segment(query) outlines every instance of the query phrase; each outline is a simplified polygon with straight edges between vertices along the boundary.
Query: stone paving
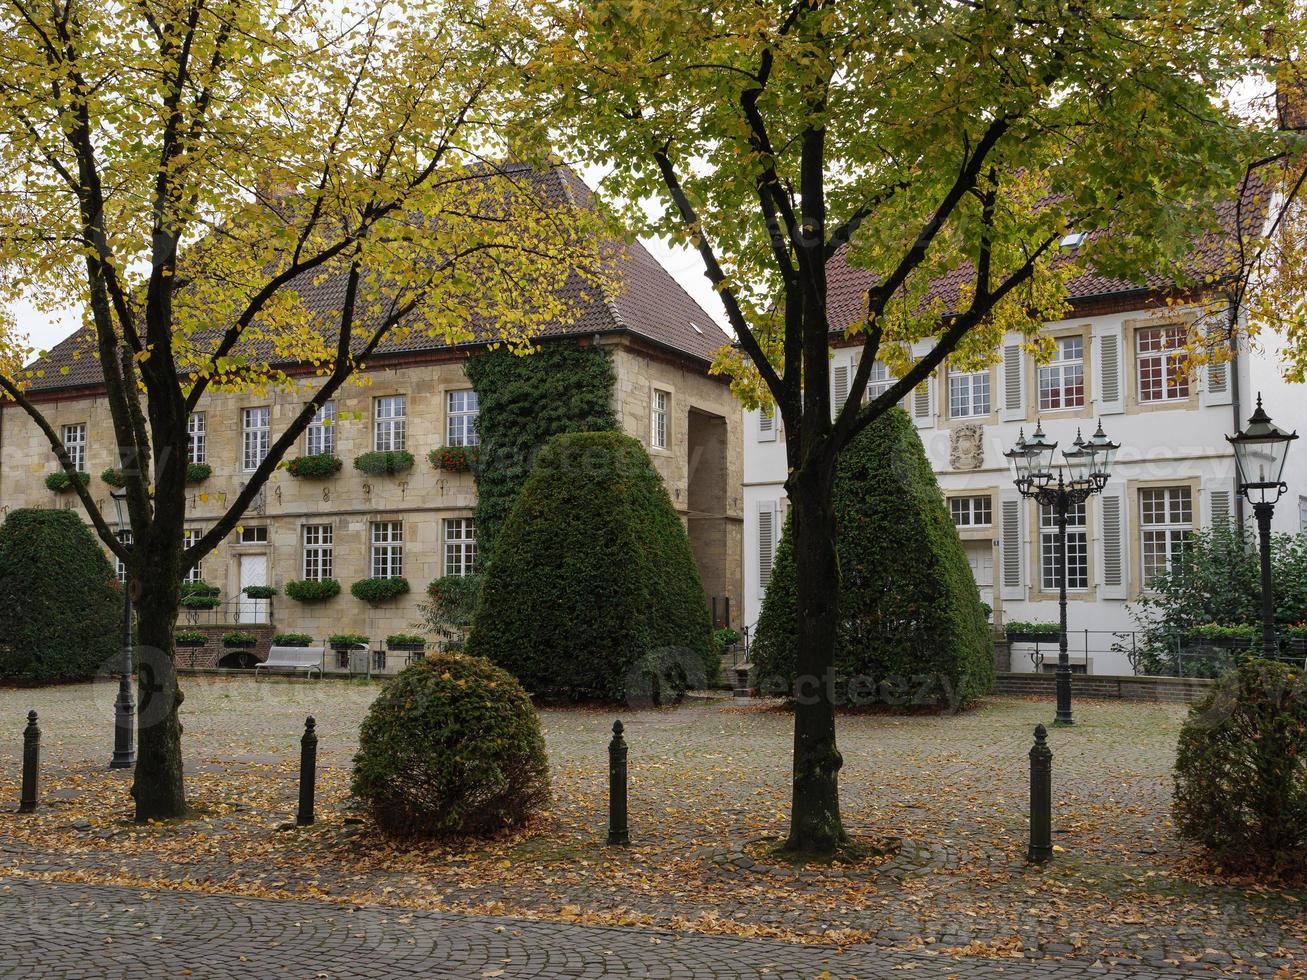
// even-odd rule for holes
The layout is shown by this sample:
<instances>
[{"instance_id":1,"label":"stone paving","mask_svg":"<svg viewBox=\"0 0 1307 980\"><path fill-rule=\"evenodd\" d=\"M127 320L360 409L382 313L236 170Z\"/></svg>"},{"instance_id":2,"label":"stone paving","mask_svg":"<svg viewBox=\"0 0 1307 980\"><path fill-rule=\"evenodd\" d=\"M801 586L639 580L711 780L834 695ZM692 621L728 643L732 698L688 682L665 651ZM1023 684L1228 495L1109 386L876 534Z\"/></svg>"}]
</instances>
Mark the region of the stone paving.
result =
<instances>
[{"instance_id":1,"label":"stone paving","mask_svg":"<svg viewBox=\"0 0 1307 980\"><path fill-rule=\"evenodd\" d=\"M357 908L302 901L276 901L105 886L44 883L0 878L0 976L79 980L190 976L219 980L254 977L329 978L625 978L867 978L903 975L925 980L1064 980L1107 976L1129 980L1182 976L1179 971L1117 969L1108 973L1100 966L967 959L887 952L863 946L843 948L667 932L375 908Z\"/></svg>"},{"instance_id":2,"label":"stone paving","mask_svg":"<svg viewBox=\"0 0 1307 980\"><path fill-rule=\"evenodd\" d=\"M1033 725L1048 721L1051 704L1001 697L958 716L850 715L839 720L842 805L850 831L873 842L898 836L903 848L890 859L852 868L792 868L766 851L785 831L792 718L774 707L714 703L622 714L630 747L632 848L604 848L609 710L542 711L556 802L548 816L520 834L469 848L392 844L375 837L347 800L348 770L359 722L377 688L366 683L221 681L191 678L184 708L189 794L201 812L191 821L146 827L131 824L126 774L107 772L114 692L110 684L0 691L0 719L14 719L10 738L0 737L0 801L16 800L21 724L29 706L40 710L43 730L44 806L33 818L0 811L0 873L16 877L232 894L435 911L547 919L579 926L611 926L878 948L893 956L927 952L984 966L1038 959L1043 966L1128 971L1186 969L1293 978L1307 968L1307 889L1220 877L1173 833L1169 812L1174 746L1183 706L1077 702L1078 727L1049 733L1054 755L1056 859L1043 871L1024 864L1028 752ZM294 810L298 738L308 713L317 716L320 742L319 824L308 830L278 830Z\"/></svg>"}]
</instances>

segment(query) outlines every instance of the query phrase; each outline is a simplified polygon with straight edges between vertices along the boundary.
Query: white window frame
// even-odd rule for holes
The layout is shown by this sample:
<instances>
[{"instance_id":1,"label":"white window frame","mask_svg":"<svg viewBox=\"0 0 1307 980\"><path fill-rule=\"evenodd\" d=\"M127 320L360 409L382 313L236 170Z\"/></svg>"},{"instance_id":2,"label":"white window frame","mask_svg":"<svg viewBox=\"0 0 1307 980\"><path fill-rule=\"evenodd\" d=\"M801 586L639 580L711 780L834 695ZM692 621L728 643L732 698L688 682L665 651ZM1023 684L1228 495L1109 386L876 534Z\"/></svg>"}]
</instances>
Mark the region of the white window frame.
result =
<instances>
[{"instance_id":1,"label":"white window frame","mask_svg":"<svg viewBox=\"0 0 1307 980\"><path fill-rule=\"evenodd\" d=\"M1066 536L1067 562L1067 592L1086 592L1090 586L1089 545L1087 521L1088 507L1084 501L1068 507ZM1058 534L1054 507L1050 505L1037 505L1039 526L1040 568L1041 589L1045 592L1058 592Z\"/></svg>"},{"instance_id":2,"label":"white window frame","mask_svg":"<svg viewBox=\"0 0 1307 980\"><path fill-rule=\"evenodd\" d=\"M307 524L303 526L301 536L303 555L302 566L305 581L318 581L333 578L334 560L334 528L332 524Z\"/></svg>"},{"instance_id":3,"label":"white window frame","mask_svg":"<svg viewBox=\"0 0 1307 980\"><path fill-rule=\"evenodd\" d=\"M875 360L871 367L865 392L865 401L870 402L875 400L891 388L898 380L889 370L883 361Z\"/></svg>"},{"instance_id":4,"label":"white window frame","mask_svg":"<svg viewBox=\"0 0 1307 980\"><path fill-rule=\"evenodd\" d=\"M370 577L379 579L398 578L403 576L403 521L377 521L370 524Z\"/></svg>"},{"instance_id":5,"label":"white window frame","mask_svg":"<svg viewBox=\"0 0 1307 980\"><path fill-rule=\"evenodd\" d=\"M269 406L242 408L242 468L246 473L256 470L266 457L270 447L270 434L271 414Z\"/></svg>"},{"instance_id":6,"label":"white window frame","mask_svg":"<svg viewBox=\"0 0 1307 980\"><path fill-rule=\"evenodd\" d=\"M1083 408L1086 402L1084 336L1078 335L1055 338L1056 354L1051 362L1039 366L1037 379L1038 405L1041 412L1072 410ZM1074 345L1074 353L1068 352Z\"/></svg>"},{"instance_id":7,"label":"white window frame","mask_svg":"<svg viewBox=\"0 0 1307 980\"><path fill-rule=\"evenodd\" d=\"M671 402L671 393L665 389L654 388L651 395L650 412L650 442L651 448L663 450L668 449L670 430L669 421Z\"/></svg>"},{"instance_id":8,"label":"white window frame","mask_svg":"<svg viewBox=\"0 0 1307 980\"><path fill-rule=\"evenodd\" d=\"M475 520L469 517L444 519L442 528L444 547L443 554L445 576L467 576L475 570L477 552Z\"/></svg>"},{"instance_id":9,"label":"white window frame","mask_svg":"<svg viewBox=\"0 0 1307 980\"><path fill-rule=\"evenodd\" d=\"M182 579L183 583L197 583L202 581L202 562L198 562L195 566L186 573ZM188 548L199 540L202 533L200 529L190 528L183 531L183 547Z\"/></svg>"},{"instance_id":10,"label":"white window frame","mask_svg":"<svg viewBox=\"0 0 1307 980\"><path fill-rule=\"evenodd\" d=\"M1138 506L1140 537L1140 584L1147 590L1156 576L1172 568L1188 551L1194 529L1194 493L1190 486L1172 486L1168 487L1147 487L1138 489ZM1164 555L1164 561L1157 560L1159 553Z\"/></svg>"},{"instance_id":11,"label":"white window frame","mask_svg":"<svg viewBox=\"0 0 1307 980\"><path fill-rule=\"evenodd\" d=\"M479 445L479 436L476 425L479 414L479 401L474 389L449 390L446 395L446 445L452 447L466 447Z\"/></svg>"},{"instance_id":12,"label":"white window frame","mask_svg":"<svg viewBox=\"0 0 1307 980\"><path fill-rule=\"evenodd\" d=\"M187 457L188 464L195 465L207 463L207 421L205 412L193 412L188 416L187 429L188 438Z\"/></svg>"},{"instance_id":13,"label":"white window frame","mask_svg":"<svg viewBox=\"0 0 1307 980\"><path fill-rule=\"evenodd\" d=\"M305 452L307 456L324 455L334 455L336 450L335 432L336 434L336 405L334 400L327 400L316 412L313 420L305 430Z\"/></svg>"},{"instance_id":14,"label":"white window frame","mask_svg":"<svg viewBox=\"0 0 1307 980\"><path fill-rule=\"evenodd\" d=\"M243 545L262 544L267 544L269 540L269 530L267 525L251 525L241 527L238 538L239 543Z\"/></svg>"},{"instance_id":15,"label":"white window frame","mask_svg":"<svg viewBox=\"0 0 1307 980\"><path fill-rule=\"evenodd\" d=\"M406 449L406 394L395 394L394 395L380 396L374 399L374 431L373 450L380 452L398 452Z\"/></svg>"},{"instance_id":16,"label":"white window frame","mask_svg":"<svg viewBox=\"0 0 1307 980\"><path fill-rule=\"evenodd\" d=\"M115 575L118 582L125 585L127 580L127 570L125 565L115 553L114 557L115 571ZM125 545L132 545L134 538L132 530L121 530L116 532L116 536L121 543Z\"/></svg>"},{"instance_id":17,"label":"white window frame","mask_svg":"<svg viewBox=\"0 0 1307 980\"><path fill-rule=\"evenodd\" d=\"M86 472L87 442L87 423L63 424L61 434L63 443L74 469L79 472Z\"/></svg>"},{"instance_id":18,"label":"white window frame","mask_svg":"<svg viewBox=\"0 0 1307 980\"><path fill-rule=\"evenodd\" d=\"M992 395L990 373L988 369L974 372L948 372L949 417L953 419L985 417L992 413Z\"/></svg>"},{"instance_id":19,"label":"white window frame","mask_svg":"<svg viewBox=\"0 0 1307 980\"><path fill-rule=\"evenodd\" d=\"M993 500L990 494L956 495L948 499L950 515L956 528L987 528L993 526Z\"/></svg>"},{"instance_id":20,"label":"white window frame","mask_svg":"<svg viewBox=\"0 0 1307 980\"><path fill-rule=\"evenodd\" d=\"M1139 328L1135 334L1135 369L1137 401L1142 404L1155 404L1188 400L1192 392L1192 380L1184 367L1187 356L1184 349L1187 338L1187 330L1183 325L1171 324ZM1159 366L1162 373L1161 394L1145 394L1145 368L1151 371ZM1143 350L1146 340L1163 334L1163 346L1157 350Z\"/></svg>"}]
</instances>

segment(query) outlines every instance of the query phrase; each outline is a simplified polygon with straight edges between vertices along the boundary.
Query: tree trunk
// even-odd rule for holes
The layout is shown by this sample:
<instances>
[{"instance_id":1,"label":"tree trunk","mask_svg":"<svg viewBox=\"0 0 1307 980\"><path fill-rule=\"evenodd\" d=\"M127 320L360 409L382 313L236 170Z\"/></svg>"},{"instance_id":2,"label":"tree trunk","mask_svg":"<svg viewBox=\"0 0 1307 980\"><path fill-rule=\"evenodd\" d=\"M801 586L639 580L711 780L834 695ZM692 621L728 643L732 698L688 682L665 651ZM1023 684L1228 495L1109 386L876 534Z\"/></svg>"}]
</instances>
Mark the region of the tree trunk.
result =
<instances>
[{"instance_id":1,"label":"tree trunk","mask_svg":"<svg viewBox=\"0 0 1307 980\"><path fill-rule=\"evenodd\" d=\"M789 493L792 507L798 610L798 651L796 677L791 830L786 844L787 851L816 854L829 853L848 839L840 818L837 777L843 761L836 744L833 696L833 664L839 597L839 575L835 549L836 525L833 504L834 466L809 463L791 482Z\"/></svg>"},{"instance_id":2,"label":"tree trunk","mask_svg":"<svg viewBox=\"0 0 1307 980\"><path fill-rule=\"evenodd\" d=\"M179 688L174 656L175 627L180 605L179 574L151 574L143 583L138 602L138 744L133 793L137 822L183 817L188 813L183 779L181 742L182 727L177 713L184 697ZM160 568L176 568L181 543L179 535L171 557L159 563ZM145 561L138 564L149 570L154 563Z\"/></svg>"}]
</instances>

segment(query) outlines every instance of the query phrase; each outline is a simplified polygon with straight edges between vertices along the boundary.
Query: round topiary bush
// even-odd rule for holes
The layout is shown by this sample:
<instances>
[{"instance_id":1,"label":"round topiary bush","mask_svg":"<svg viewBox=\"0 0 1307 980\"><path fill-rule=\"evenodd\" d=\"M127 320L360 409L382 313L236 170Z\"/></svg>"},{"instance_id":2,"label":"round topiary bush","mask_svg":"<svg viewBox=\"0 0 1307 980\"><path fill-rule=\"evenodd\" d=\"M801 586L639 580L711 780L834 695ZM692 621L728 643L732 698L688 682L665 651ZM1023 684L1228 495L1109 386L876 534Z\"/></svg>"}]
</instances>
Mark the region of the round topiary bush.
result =
<instances>
[{"instance_id":1,"label":"round topiary bush","mask_svg":"<svg viewBox=\"0 0 1307 980\"><path fill-rule=\"evenodd\" d=\"M529 698L512 676L482 659L441 652L406 668L388 683L371 706L360 730L359 749L354 761L352 793L364 802L380 829L395 836L422 837L489 834L524 822L549 803L549 771L539 720Z\"/></svg>"},{"instance_id":2,"label":"round topiary bush","mask_svg":"<svg viewBox=\"0 0 1307 980\"><path fill-rule=\"evenodd\" d=\"M994 647L982 602L962 546L913 423L906 413L895 407L856 436L841 454L834 493L841 586L834 668L837 704L960 704L988 693L994 681ZM787 529L778 547L750 655L754 665L754 683L767 695L791 694L796 691L797 633L797 583L792 543Z\"/></svg>"},{"instance_id":3,"label":"round topiary bush","mask_svg":"<svg viewBox=\"0 0 1307 980\"><path fill-rule=\"evenodd\" d=\"M1180 735L1175 768L1174 813L1180 834L1209 848L1219 860L1233 867L1272 867L1307 872L1307 676L1302 669L1250 656L1237 668L1224 676L1212 691L1193 706Z\"/></svg>"},{"instance_id":4,"label":"round topiary bush","mask_svg":"<svg viewBox=\"0 0 1307 980\"><path fill-rule=\"evenodd\" d=\"M663 484L640 443L622 433L600 432L557 435L545 446L502 528L488 566L467 646L468 654L485 657L512 672L531 693L579 699L629 700L652 695L660 701L713 678L719 669L705 596L686 532Z\"/></svg>"},{"instance_id":5,"label":"round topiary bush","mask_svg":"<svg viewBox=\"0 0 1307 980\"><path fill-rule=\"evenodd\" d=\"M11 511L0 529L0 678L33 682L65 681L91 678L104 663L116 663L120 652L124 596L101 546L74 511L68 510L20 509Z\"/></svg>"}]
</instances>

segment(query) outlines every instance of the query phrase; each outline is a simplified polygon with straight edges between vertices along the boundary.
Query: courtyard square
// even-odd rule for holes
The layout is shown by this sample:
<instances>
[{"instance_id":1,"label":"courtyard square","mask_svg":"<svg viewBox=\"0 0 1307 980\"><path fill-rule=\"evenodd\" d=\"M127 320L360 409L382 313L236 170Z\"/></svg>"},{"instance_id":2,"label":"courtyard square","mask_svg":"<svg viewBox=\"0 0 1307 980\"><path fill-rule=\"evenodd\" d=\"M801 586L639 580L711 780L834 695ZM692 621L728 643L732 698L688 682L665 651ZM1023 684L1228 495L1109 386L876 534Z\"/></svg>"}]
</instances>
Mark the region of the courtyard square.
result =
<instances>
[{"instance_id":1,"label":"courtyard square","mask_svg":"<svg viewBox=\"0 0 1307 980\"><path fill-rule=\"evenodd\" d=\"M1178 705L1081 702L1076 728L1052 730L1055 858L1044 870L1026 866L1028 759L1032 729L1051 714L1048 702L996 696L959 715L850 714L841 718L842 806L849 831L865 843L900 843L895 854L845 866L795 868L770 854L787 825L791 716L774 703L692 698L676 709L620 712L630 750L630 848L605 848L608 738L615 713L604 709L543 709L541 713L552 771L554 801L549 813L518 833L470 846L389 841L376 834L348 800L349 767L360 722L380 686L365 682L262 682L205 676L185 678L183 715L192 819L142 826L133 824L127 774L106 770L112 731L112 687L91 684L0 691L0 717L16 720L3 748L0 793L17 802L21 719L36 708L42 729L42 806L32 817L6 812L0 824L0 872L16 887L21 879L316 901L734 937L980 961L1054 958L1087 967L1299 976L1307 965L1307 889L1217 877L1197 849L1173 835L1170 806L1175 739L1187 709ZM319 732L318 823L309 828L287 828L295 813L300 735L310 713Z\"/></svg>"}]
</instances>

